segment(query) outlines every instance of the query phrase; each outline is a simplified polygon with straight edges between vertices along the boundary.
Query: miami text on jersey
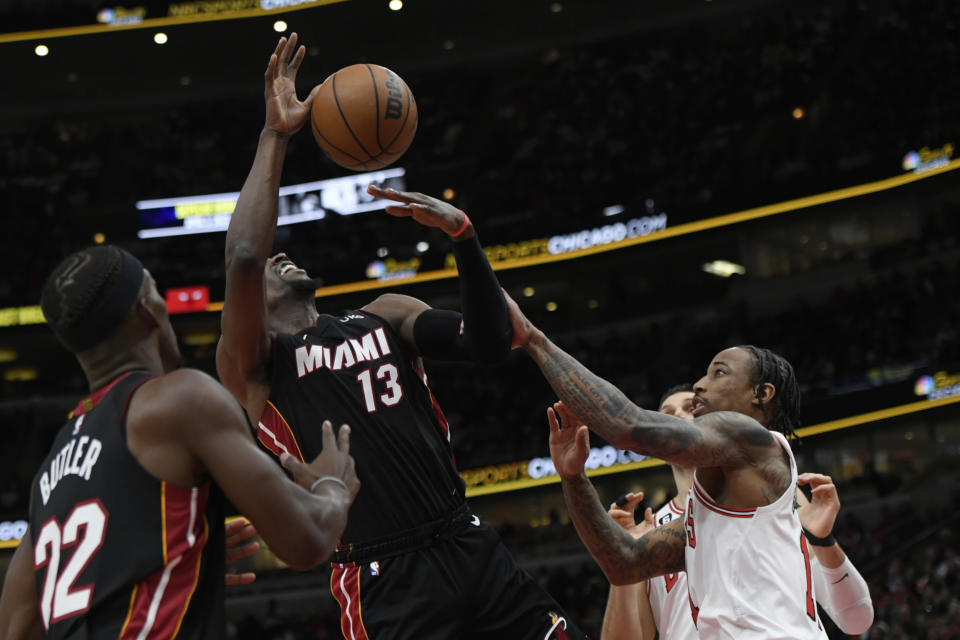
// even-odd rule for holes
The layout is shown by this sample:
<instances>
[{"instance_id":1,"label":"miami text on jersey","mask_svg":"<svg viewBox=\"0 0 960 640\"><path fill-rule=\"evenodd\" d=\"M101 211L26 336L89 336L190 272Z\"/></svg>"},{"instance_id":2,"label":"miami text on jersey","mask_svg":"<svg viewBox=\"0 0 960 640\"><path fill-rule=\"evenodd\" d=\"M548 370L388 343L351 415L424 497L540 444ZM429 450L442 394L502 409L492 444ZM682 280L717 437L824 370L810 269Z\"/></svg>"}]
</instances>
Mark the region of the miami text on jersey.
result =
<instances>
[{"instance_id":1,"label":"miami text on jersey","mask_svg":"<svg viewBox=\"0 0 960 640\"><path fill-rule=\"evenodd\" d=\"M298 377L301 378L315 371L325 367L331 370L338 370L351 367L358 363L368 361L374 361L391 353L383 327L379 327L358 338L351 338L332 346L318 345L304 345L296 348L295 353Z\"/></svg>"}]
</instances>

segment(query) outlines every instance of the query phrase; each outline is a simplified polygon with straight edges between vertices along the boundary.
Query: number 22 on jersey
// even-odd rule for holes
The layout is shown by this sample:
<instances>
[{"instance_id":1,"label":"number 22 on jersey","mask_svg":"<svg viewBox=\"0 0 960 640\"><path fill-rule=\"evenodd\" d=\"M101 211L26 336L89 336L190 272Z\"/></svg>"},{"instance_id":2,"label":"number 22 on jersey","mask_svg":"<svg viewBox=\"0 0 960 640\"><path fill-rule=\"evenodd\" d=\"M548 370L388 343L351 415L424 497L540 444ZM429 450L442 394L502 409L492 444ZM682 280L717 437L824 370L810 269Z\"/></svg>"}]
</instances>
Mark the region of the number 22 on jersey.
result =
<instances>
[{"instance_id":1,"label":"number 22 on jersey","mask_svg":"<svg viewBox=\"0 0 960 640\"><path fill-rule=\"evenodd\" d=\"M34 568L36 572L46 565L46 570L40 600L40 612L45 629L49 629L50 624L87 611L89 607L94 585L73 586L79 576L102 545L105 537L108 514L98 499L77 504L61 526L55 517L48 519L40 529L34 548ZM61 551L71 547L75 548L64 568L60 571Z\"/></svg>"}]
</instances>

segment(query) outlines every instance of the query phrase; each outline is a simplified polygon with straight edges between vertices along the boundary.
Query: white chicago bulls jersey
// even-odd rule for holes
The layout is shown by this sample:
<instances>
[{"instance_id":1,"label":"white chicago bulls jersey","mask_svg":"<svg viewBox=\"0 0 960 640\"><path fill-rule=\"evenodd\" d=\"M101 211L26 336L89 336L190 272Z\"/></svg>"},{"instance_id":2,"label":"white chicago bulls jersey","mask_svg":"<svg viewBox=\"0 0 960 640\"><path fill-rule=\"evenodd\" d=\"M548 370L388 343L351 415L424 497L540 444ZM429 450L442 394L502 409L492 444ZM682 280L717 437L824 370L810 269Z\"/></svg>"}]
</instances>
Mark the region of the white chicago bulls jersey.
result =
<instances>
[{"instance_id":1,"label":"white chicago bulls jersey","mask_svg":"<svg viewBox=\"0 0 960 640\"><path fill-rule=\"evenodd\" d=\"M711 498L698 482L695 473L689 496L685 519L687 542L685 554L690 612L702 638L732 640L827 640L818 618L810 562L810 550L803 535L795 507L797 467L786 438L778 432L771 432L789 455L791 480L786 490L775 502L761 507L746 509L724 507Z\"/></svg>"},{"instance_id":2,"label":"white chicago bulls jersey","mask_svg":"<svg viewBox=\"0 0 960 640\"><path fill-rule=\"evenodd\" d=\"M691 617L688 601L686 573L681 572L653 578L647 581L647 592L651 610L660 637L669 640L696 640L699 636ZM658 527L674 519L684 518L684 511L676 504L676 499L672 499L658 511L655 519Z\"/></svg>"}]
</instances>

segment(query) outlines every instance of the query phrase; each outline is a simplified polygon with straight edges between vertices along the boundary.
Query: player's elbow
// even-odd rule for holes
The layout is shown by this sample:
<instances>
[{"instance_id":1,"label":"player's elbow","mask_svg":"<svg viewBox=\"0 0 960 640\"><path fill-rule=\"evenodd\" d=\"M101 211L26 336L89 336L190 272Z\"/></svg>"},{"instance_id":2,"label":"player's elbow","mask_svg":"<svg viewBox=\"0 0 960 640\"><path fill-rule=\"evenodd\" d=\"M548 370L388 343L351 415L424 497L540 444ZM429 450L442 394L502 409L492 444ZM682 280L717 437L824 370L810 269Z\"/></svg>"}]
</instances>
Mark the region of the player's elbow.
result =
<instances>
[{"instance_id":1,"label":"player's elbow","mask_svg":"<svg viewBox=\"0 0 960 640\"><path fill-rule=\"evenodd\" d=\"M247 273L251 272L259 274L264 270L265 258L256 251L252 246L240 240L232 243L227 244L225 256L226 266L226 270L228 274L234 273Z\"/></svg>"},{"instance_id":2,"label":"player's elbow","mask_svg":"<svg viewBox=\"0 0 960 640\"><path fill-rule=\"evenodd\" d=\"M284 554L277 553L278 557L291 568L300 571L306 571L314 568L328 560L336 549L337 538L322 530L314 530L302 536L300 540L289 548Z\"/></svg>"},{"instance_id":3,"label":"player's elbow","mask_svg":"<svg viewBox=\"0 0 960 640\"><path fill-rule=\"evenodd\" d=\"M838 626L845 634L853 636L860 635L866 633L872 625L874 618L874 609L871 601L867 600L847 609L840 617L840 620L835 620Z\"/></svg>"}]
</instances>

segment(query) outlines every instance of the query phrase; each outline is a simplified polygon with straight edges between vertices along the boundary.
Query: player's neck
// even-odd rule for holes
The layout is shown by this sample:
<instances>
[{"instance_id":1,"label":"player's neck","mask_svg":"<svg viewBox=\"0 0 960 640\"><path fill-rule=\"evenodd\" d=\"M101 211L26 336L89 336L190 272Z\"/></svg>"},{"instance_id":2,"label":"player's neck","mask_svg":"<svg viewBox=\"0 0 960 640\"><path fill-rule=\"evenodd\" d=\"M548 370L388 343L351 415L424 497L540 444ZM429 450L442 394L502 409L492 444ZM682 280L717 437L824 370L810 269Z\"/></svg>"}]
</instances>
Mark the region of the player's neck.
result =
<instances>
[{"instance_id":1,"label":"player's neck","mask_svg":"<svg viewBox=\"0 0 960 640\"><path fill-rule=\"evenodd\" d=\"M677 465L671 465L675 483L678 492L675 501L680 508L685 508L689 490L693 480L694 468L684 467Z\"/></svg>"},{"instance_id":2,"label":"player's neck","mask_svg":"<svg viewBox=\"0 0 960 640\"><path fill-rule=\"evenodd\" d=\"M147 371L154 375L162 375L164 371L162 360L154 345L139 343L123 350L99 347L78 356L78 360L86 376L90 390L95 391L105 386L122 375L134 371Z\"/></svg>"},{"instance_id":3,"label":"player's neck","mask_svg":"<svg viewBox=\"0 0 960 640\"><path fill-rule=\"evenodd\" d=\"M316 307L315 300L312 296L308 299L291 297L278 302L276 307L270 310L268 322L268 330L280 333L296 333L308 327L315 325L319 316Z\"/></svg>"}]
</instances>

